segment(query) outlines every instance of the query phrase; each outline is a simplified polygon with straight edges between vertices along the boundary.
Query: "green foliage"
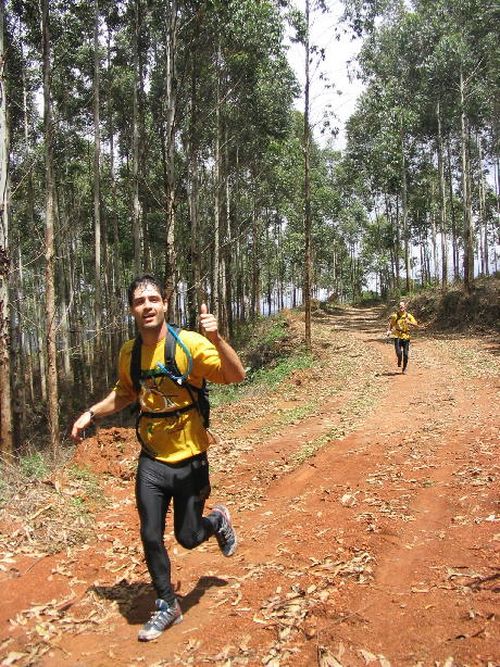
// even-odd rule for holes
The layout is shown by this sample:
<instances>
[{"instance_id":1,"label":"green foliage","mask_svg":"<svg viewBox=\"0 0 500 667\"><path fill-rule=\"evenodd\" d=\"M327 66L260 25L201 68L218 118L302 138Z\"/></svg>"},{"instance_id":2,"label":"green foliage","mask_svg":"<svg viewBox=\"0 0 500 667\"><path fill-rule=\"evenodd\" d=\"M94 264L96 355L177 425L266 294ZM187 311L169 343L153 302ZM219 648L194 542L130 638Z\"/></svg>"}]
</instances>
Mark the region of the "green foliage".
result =
<instances>
[{"instance_id":1,"label":"green foliage","mask_svg":"<svg viewBox=\"0 0 500 667\"><path fill-rule=\"evenodd\" d=\"M250 375L250 382L256 385L262 385L268 388L275 388L281 382L289 376L295 371L311 367L313 362L313 356L305 352L303 352L278 361L275 365L268 367L259 369Z\"/></svg>"},{"instance_id":2,"label":"green foliage","mask_svg":"<svg viewBox=\"0 0 500 667\"><path fill-rule=\"evenodd\" d=\"M41 480L49 473L49 466L47 462L46 456L39 452L35 452L21 457L19 461L19 467L22 475L26 477L29 480Z\"/></svg>"},{"instance_id":3,"label":"green foliage","mask_svg":"<svg viewBox=\"0 0 500 667\"><path fill-rule=\"evenodd\" d=\"M277 360L274 364L261 368L253 372L249 370L246 381L239 385L215 385L210 387L210 397L211 405L215 407L233 402L239 400L242 396L250 394L256 394L270 390L274 390L295 371L310 368L313 364L313 356L305 352Z\"/></svg>"}]
</instances>

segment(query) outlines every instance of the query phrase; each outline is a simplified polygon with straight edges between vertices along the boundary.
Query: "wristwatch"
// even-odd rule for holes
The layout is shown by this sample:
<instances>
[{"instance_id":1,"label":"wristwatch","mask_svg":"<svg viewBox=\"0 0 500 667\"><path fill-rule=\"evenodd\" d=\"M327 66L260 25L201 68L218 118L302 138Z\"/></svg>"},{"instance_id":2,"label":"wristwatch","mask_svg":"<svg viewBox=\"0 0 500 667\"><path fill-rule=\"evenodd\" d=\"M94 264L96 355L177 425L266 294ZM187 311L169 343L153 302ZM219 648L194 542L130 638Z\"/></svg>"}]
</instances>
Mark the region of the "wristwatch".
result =
<instances>
[{"instance_id":1,"label":"wristwatch","mask_svg":"<svg viewBox=\"0 0 500 667\"><path fill-rule=\"evenodd\" d=\"M95 418L95 413L92 409L88 409L87 411L90 415L91 419L91 422L94 422Z\"/></svg>"}]
</instances>

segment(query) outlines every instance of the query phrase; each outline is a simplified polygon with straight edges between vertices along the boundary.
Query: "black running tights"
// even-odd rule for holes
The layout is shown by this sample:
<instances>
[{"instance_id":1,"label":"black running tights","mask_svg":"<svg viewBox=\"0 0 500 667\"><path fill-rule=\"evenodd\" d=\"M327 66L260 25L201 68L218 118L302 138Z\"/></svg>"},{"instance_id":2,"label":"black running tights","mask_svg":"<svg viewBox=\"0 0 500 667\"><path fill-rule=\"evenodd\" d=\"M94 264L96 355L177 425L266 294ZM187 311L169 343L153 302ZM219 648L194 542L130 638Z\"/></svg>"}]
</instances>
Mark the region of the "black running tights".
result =
<instances>
[{"instance_id":1,"label":"black running tights","mask_svg":"<svg viewBox=\"0 0 500 667\"><path fill-rule=\"evenodd\" d=\"M140 530L147 566L158 597L172 604L175 598L171 584L171 569L170 560L164 544L164 537L166 517L171 500L173 501L174 531L177 541L187 549L192 549L211 537L218 528L219 519L217 515L210 515L203 517L204 504L210 493L208 462L205 454L188 459L178 464L170 465L141 454L139 461L136 479L136 499L140 522Z\"/></svg>"}]
</instances>

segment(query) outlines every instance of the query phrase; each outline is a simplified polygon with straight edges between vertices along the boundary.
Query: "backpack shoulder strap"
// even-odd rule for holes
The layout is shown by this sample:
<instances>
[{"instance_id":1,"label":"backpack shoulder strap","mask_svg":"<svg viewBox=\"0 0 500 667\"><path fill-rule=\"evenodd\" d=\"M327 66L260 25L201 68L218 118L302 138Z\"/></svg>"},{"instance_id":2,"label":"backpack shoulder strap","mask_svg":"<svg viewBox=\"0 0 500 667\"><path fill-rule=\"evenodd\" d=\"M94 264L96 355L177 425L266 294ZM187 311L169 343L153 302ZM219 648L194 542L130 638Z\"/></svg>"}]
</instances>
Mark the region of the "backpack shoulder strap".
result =
<instances>
[{"instance_id":1,"label":"backpack shoulder strap","mask_svg":"<svg viewBox=\"0 0 500 667\"><path fill-rule=\"evenodd\" d=\"M165 367L169 370L173 380L183 386L187 384L187 380L192 371L193 365L193 361L191 353L189 349L180 337L181 328L177 325L167 324L167 335L165 339ZM187 363L187 368L185 372L181 373L175 361L175 352L178 344L185 355Z\"/></svg>"},{"instance_id":2,"label":"backpack shoulder strap","mask_svg":"<svg viewBox=\"0 0 500 667\"><path fill-rule=\"evenodd\" d=\"M130 370L131 381L135 391L139 392L141 385L140 386L141 368L141 355L142 339L140 335L135 338L134 342L131 355Z\"/></svg>"},{"instance_id":3,"label":"backpack shoulder strap","mask_svg":"<svg viewBox=\"0 0 500 667\"><path fill-rule=\"evenodd\" d=\"M178 336L181 330L180 326L173 324L167 324L167 334L165 338L165 350L164 357L165 365L176 377L180 375L180 372L176 362L175 355Z\"/></svg>"}]
</instances>

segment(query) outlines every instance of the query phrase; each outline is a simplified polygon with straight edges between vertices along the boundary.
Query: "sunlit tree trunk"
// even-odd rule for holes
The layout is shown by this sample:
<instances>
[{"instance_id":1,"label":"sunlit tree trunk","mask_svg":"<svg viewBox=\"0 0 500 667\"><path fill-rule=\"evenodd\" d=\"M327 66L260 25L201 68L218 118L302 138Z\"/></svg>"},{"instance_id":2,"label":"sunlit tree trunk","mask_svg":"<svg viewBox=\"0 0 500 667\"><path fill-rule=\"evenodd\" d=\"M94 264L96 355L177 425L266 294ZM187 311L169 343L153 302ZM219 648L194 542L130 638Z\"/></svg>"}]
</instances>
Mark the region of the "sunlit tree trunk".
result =
<instances>
[{"instance_id":1,"label":"sunlit tree trunk","mask_svg":"<svg viewBox=\"0 0 500 667\"><path fill-rule=\"evenodd\" d=\"M460 277L459 259L458 238L457 223L455 213L455 208L453 202L454 193L453 192L453 177L450 140L448 140L447 145L448 178L448 185L450 201L450 216L451 222L452 244L453 270L454 280L458 281Z\"/></svg>"},{"instance_id":2,"label":"sunlit tree trunk","mask_svg":"<svg viewBox=\"0 0 500 667\"><path fill-rule=\"evenodd\" d=\"M402 162L401 167L401 180L402 184L401 197L402 219L402 225L404 244L404 253L406 282L406 292L410 293L410 272L409 249L408 211L408 190L407 173L405 149L404 132L403 122L401 119L401 129L400 133L401 149Z\"/></svg>"},{"instance_id":3,"label":"sunlit tree trunk","mask_svg":"<svg viewBox=\"0 0 500 667\"><path fill-rule=\"evenodd\" d=\"M190 250L188 268L189 274L187 299L188 325L193 330L196 326L196 321L200 305L203 299L201 292L201 275L199 241L199 183L200 179L199 170L199 161L197 135L197 96L198 74L196 65L197 61L193 58L191 76L191 91L188 134L186 152L188 161L187 190L190 226L190 233L189 244Z\"/></svg>"},{"instance_id":4,"label":"sunlit tree trunk","mask_svg":"<svg viewBox=\"0 0 500 667\"><path fill-rule=\"evenodd\" d=\"M119 328L123 308L121 296L122 282L124 278L120 253L116 251L108 253L110 257L111 273L109 280L110 298L109 302L113 325L111 333L111 356L114 361L117 357L121 342ZM114 249L118 249L120 245L120 237L118 223L118 200L116 182L115 155L115 135L112 98L112 82L108 78L107 85L107 110L109 153L109 170L111 203L110 218L110 229ZM108 25L107 36L107 72L111 74L111 64L112 40L111 31Z\"/></svg>"},{"instance_id":5,"label":"sunlit tree trunk","mask_svg":"<svg viewBox=\"0 0 500 667\"><path fill-rule=\"evenodd\" d=\"M483 167L483 156L480 136L478 134L477 141L478 149L479 171L479 220L482 230L482 239L480 251L482 271L483 275L489 275L489 245L488 222L486 206L486 192L485 173Z\"/></svg>"},{"instance_id":6,"label":"sunlit tree trunk","mask_svg":"<svg viewBox=\"0 0 500 667\"><path fill-rule=\"evenodd\" d=\"M11 385L11 337L9 287L9 276L11 265L9 250L9 223L8 219L9 205L9 140L7 118L5 77L4 20L4 1L0 0L0 456L7 459L12 457L13 451L13 423Z\"/></svg>"},{"instance_id":7,"label":"sunlit tree trunk","mask_svg":"<svg viewBox=\"0 0 500 667\"><path fill-rule=\"evenodd\" d=\"M46 192L45 221L45 290L46 298L45 303L46 325L47 361L47 400L50 443L51 450L54 460L58 458L60 441L59 430L59 421L57 362L56 338L57 330L55 294L55 236L54 232L55 222L55 184L53 158L53 129L51 94L51 69L49 15L49 0L41 0L41 22L43 65L44 132L45 140L45 182Z\"/></svg>"},{"instance_id":8,"label":"sunlit tree trunk","mask_svg":"<svg viewBox=\"0 0 500 667\"><path fill-rule=\"evenodd\" d=\"M139 71L140 63L139 53L140 43L141 19L141 0L135 0L134 5L135 14L133 56L133 69L134 75L132 109L132 163L133 213L132 222L133 228L134 250L134 270L136 275L142 272L142 266L144 253L143 246L143 224L142 220L143 214L139 188L140 176L140 103L139 99L140 93L140 80L141 76Z\"/></svg>"},{"instance_id":9,"label":"sunlit tree trunk","mask_svg":"<svg viewBox=\"0 0 500 667\"><path fill-rule=\"evenodd\" d=\"M226 145L225 196L225 221L226 225L224 255L224 291L225 331L230 338L233 332L233 298L232 269L233 265L232 256L233 244L231 222L231 213L232 196L229 176L228 175L228 157L227 152L229 144L228 136L226 131L225 147Z\"/></svg>"},{"instance_id":10,"label":"sunlit tree trunk","mask_svg":"<svg viewBox=\"0 0 500 667\"><path fill-rule=\"evenodd\" d=\"M304 162L304 277L303 281L304 289L303 297L305 310L305 346L307 350L312 350L311 319L311 283L312 269L311 246L311 229L312 225L311 216L310 153L310 58L310 1L306 0L305 7L306 30L305 37L305 74L304 107L303 142Z\"/></svg>"},{"instance_id":11,"label":"sunlit tree trunk","mask_svg":"<svg viewBox=\"0 0 500 667\"><path fill-rule=\"evenodd\" d=\"M440 224L441 246L441 284L444 289L448 281L448 251L447 228L447 210L446 187L444 160L444 152L440 103L438 101L436 113L438 124L438 136L437 149L438 166L440 189Z\"/></svg>"},{"instance_id":12,"label":"sunlit tree trunk","mask_svg":"<svg viewBox=\"0 0 500 667\"><path fill-rule=\"evenodd\" d=\"M17 244L17 255L15 277L11 282L13 291L15 295L14 302L15 315L12 327L12 346L14 365L12 383L13 429L13 442L15 451L19 449L23 443L25 419L24 415L27 397L33 402L35 394L34 394L32 362L28 344L24 333L22 311L24 303L23 292L23 264L20 238Z\"/></svg>"},{"instance_id":13,"label":"sunlit tree trunk","mask_svg":"<svg viewBox=\"0 0 500 667\"><path fill-rule=\"evenodd\" d=\"M176 282L175 220L175 137L176 133L175 121L177 97L176 92L176 61L178 8L176 0L170 0L165 8L167 24L164 49L165 65L164 100L165 113L164 144L165 177L165 288L168 301L167 319L172 319L173 309L175 304Z\"/></svg>"},{"instance_id":14,"label":"sunlit tree trunk","mask_svg":"<svg viewBox=\"0 0 500 667\"><path fill-rule=\"evenodd\" d=\"M470 174L470 163L468 153L468 124L465 109L465 83L462 69L460 69L460 97L461 119L461 152L462 174L463 219L464 251L463 261L464 273L464 286L467 291L471 291L474 281L474 239L472 223L472 204Z\"/></svg>"},{"instance_id":15,"label":"sunlit tree trunk","mask_svg":"<svg viewBox=\"0 0 500 667\"><path fill-rule=\"evenodd\" d=\"M260 270L261 266L260 247L260 220L256 208L256 203L254 198L252 210L252 222L251 226L252 242L252 266L251 289L251 316L254 318L260 316L261 312L260 297Z\"/></svg>"},{"instance_id":16,"label":"sunlit tree trunk","mask_svg":"<svg viewBox=\"0 0 500 667\"><path fill-rule=\"evenodd\" d=\"M101 250L101 218L100 195L100 164L101 160L100 125L100 76L99 21L99 0L94 0L94 78L93 83L94 103L93 107L94 121L94 150L93 183L94 227L95 240L94 245L95 296L94 309L96 337L95 341L97 354L100 358L102 300L102 282L101 267L102 263Z\"/></svg>"},{"instance_id":17,"label":"sunlit tree trunk","mask_svg":"<svg viewBox=\"0 0 500 667\"><path fill-rule=\"evenodd\" d=\"M221 271L221 162L221 55L221 49L220 43L217 50L216 72L215 126L214 165L214 223L213 246L213 275L212 282L213 286L212 303L213 312L218 320L221 318L222 300Z\"/></svg>"}]
</instances>

